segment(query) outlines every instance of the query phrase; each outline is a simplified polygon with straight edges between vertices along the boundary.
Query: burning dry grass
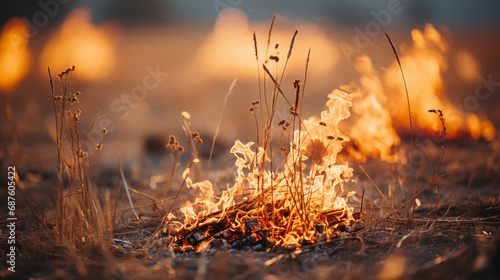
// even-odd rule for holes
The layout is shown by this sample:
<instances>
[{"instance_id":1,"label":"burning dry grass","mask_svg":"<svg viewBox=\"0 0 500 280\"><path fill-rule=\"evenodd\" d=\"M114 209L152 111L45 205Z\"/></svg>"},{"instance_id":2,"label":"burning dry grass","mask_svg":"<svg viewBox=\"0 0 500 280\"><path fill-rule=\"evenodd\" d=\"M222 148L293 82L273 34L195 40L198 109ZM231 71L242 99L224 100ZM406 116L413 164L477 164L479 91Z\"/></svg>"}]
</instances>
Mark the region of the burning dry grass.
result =
<instances>
[{"instance_id":1,"label":"burning dry grass","mask_svg":"<svg viewBox=\"0 0 500 280\"><path fill-rule=\"evenodd\" d=\"M264 102L254 101L249 111L255 116L258 134L256 142L241 143L238 139L230 152L237 157L235 185L222 193L221 198L216 201L211 181L194 182L185 171L186 187L199 190L200 194L196 199L194 208L190 203L181 209L186 218L180 229L176 229L176 244L181 247L179 251L194 250L199 251L218 234L225 231L229 242L235 242L252 235L255 240L246 246L258 244L260 249L269 249L274 246L297 246L317 242L319 235L324 235L323 240L334 238L339 234L341 228L349 227L360 219L352 216L352 210L347 205L343 193L343 183L352 177L352 169L346 164L337 164L337 156L348 137L338 130L338 123L349 116L350 96L344 91L337 90L329 94L328 109L322 112L320 117L301 118L301 103L304 96L304 86L301 91L300 80L294 80L295 101L291 104L282 90L281 81L292 53L296 36L299 31L294 32L282 71L271 74L269 68L279 69L279 56L270 55L261 66L264 70L263 89L259 96L264 98ZM272 127L277 120L283 129L280 135L280 150L283 155L282 164L273 166L274 153L272 147ZM291 123L274 119L279 97L283 99L290 107ZM272 91L266 92L266 82L271 82ZM273 17L268 39L270 41L274 21ZM236 200L245 194L242 203ZM259 66L258 48L255 52ZM254 33L254 42L257 47L257 39ZM309 56L306 61L306 76ZM267 44L266 54L270 50Z\"/></svg>"}]
</instances>

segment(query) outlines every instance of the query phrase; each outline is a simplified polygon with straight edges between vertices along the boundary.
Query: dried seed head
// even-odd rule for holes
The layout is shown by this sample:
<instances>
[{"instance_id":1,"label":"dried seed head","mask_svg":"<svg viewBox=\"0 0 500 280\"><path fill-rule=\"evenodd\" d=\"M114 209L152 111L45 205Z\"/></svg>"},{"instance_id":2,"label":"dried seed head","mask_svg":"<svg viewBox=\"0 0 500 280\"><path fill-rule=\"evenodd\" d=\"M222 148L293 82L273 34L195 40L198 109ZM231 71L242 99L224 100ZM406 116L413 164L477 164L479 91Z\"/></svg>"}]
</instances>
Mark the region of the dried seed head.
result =
<instances>
[{"instance_id":1,"label":"dried seed head","mask_svg":"<svg viewBox=\"0 0 500 280\"><path fill-rule=\"evenodd\" d=\"M278 49L279 45L279 43L276 43L275 45L275 49Z\"/></svg>"},{"instance_id":2,"label":"dried seed head","mask_svg":"<svg viewBox=\"0 0 500 280\"><path fill-rule=\"evenodd\" d=\"M74 95L77 96L81 95L81 92L80 91L76 91Z\"/></svg>"},{"instance_id":3,"label":"dried seed head","mask_svg":"<svg viewBox=\"0 0 500 280\"><path fill-rule=\"evenodd\" d=\"M281 147L280 150L281 153L285 155L287 153L287 149L285 147Z\"/></svg>"},{"instance_id":4,"label":"dried seed head","mask_svg":"<svg viewBox=\"0 0 500 280\"><path fill-rule=\"evenodd\" d=\"M72 68L69 68L59 74L56 75L60 78L58 79L61 79L63 78L63 76L67 76L70 72L75 70L75 66L72 66Z\"/></svg>"},{"instance_id":5,"label":"dried seed head","mask_svg":"<svg viewBox=\"0 0 500 280\"><path fill-rule=\"evenodd\" d=\"M335 140L335 137L330 135L328 135L327 138L329 140Z\"/></svg>"},{"instance_id":6,"label":"dried seed head","mask_svg":"<svg viewBox=\"0 0 500 280\"><path fill-rule=\"evenodd\" d=\"M292 38L289 49L287 56L287 61L291 55L293 48L295 39L298 32L298 30L295 30L295 31Z\"/></svg>"},{"instance_id":7,"label":"dried seed head","mask_svg":"<svg viewBox=\"0 0 500 280\"><path fill-rule=\"evenodd\" d=\"M198 143L203 144L203 141L200 136L199 132L193 132L192 135L193 140L197 141Z\"/></svg>"},{"instance_id":8,"label":"dried seed head","mask_svg":"<svg viewBox=\"0 0 500 280\"><path fill-rule=\"evenodd\" d=\"M269 59L271 60L275 60L273 61L277 62L279 61L279 57L278 56L270 55Z\"/></svg>"},{"instance_id":9,"label":"dried seed head","mask_svg":"<svg viewBox=\"0 0 500 280\"><path fill-rule=\"evenodd\" d=\"M321 121L319 123L320 126L327 126L325 122Z\"/></svg>"},{"instance_id":10,"label":"dried seed head","mask_svg":"<svg viewBox=\"0 0 500 280\"><path fill-rule=\"evenodd\" d=\"M281 121L277 124L282 127L283 130L286 130L289 126L290 124L284 120Z\"/></svg>"},{"instance_id":11,"label":"dried seed head","mask_svg":"<svg viewBox=\"0 0 500 280\"><path fill-rule=\"evenodd\" d=\"M96 150L102 150L103 146L103 143L98 143L96 146Z\"/></svg>"},{"instance_id":12,"label":"dried seed head","mask_svg":"<svg viewBox=\"0 0 500 280\"><path fill-rule=\"evenodd\" d=\"M258 61L258 52L257 41L255 31L253 31L253 37L254 45L255 55Z\"/></svg>"},{"instance_id":13,"label":"dried seed head","mask_svg":"<svg viewBox=\"0 0 500 280\"><path fill-rule=\"evenodd\" d=\"M297 107L295 106L291 106L289 111L291 115L296 116L297 114Z\"/></svg>"},{"instance_id":14,"label":"dried seed head","mask_svg":"<svg viewBox=\"0 0 500 280\"><path fill-rule=\"evenodd\" d=\"M80 150L79 155L80 158L84 158L88 157L88 153L82 150Z\"/></svg>"},{"instance_id":15,"label":"dried seed head","mask_svg":"<svg viewBox=\"0 0 500 280\"><path fill-rule=\"evenodd\" d=\"M75 96L71 96L73 97L68 97L68 101L70 106L74 104L79 102L78 98Z\"/></svg>"},{"instance_id":16,"label":"dried seed head","mask_svg":"<svg viewBox=\"0 0 500 280\"><path fill-rule=\"evenodd\" d=\"M259 100L255 100L253 101L252 101L251 105L252 103L252 106L258 105L260 103Z\"/></svg>"},{"instance_id":17,"label":"dried seed head","mask_svg":"<svg viewBox=\"0 0 500 280\"><path fill-rule=\"evenodd\" d=\"M174 135L170 135L169 137L169 141L166 146L166 148L170 148L174 149L178 148L174 145L177 143L176 139Z\"/></svg>"},{"instance_id":18,"label":"dried seed head","mask_svg":"<svg viewBox=\"0 0 500 280\"><path fill-rule=\"evenodd\" d=\"M107 135L107 130L108 129L104 128L101 130L101 134L105 135L106 133Z\"/></svg>"},{"instance_id":19,"label":"dried seed head","mask_svg":"<svg viewBox=\"0 0 500 280\"><path fill-rule=\"evenodd\" d=\"M188 120L191 119L191 116L188 112L184 111L183 110L182 115L183 118Z\"/></svg>"}]
</instances>

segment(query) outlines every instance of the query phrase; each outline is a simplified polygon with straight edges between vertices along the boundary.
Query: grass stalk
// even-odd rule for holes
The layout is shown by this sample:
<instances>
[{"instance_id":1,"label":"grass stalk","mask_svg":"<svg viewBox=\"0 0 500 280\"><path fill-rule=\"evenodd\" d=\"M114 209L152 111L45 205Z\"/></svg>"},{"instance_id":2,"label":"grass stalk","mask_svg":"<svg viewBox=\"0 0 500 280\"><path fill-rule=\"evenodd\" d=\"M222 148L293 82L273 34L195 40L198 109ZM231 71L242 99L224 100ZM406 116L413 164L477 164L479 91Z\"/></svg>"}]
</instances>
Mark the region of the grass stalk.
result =
<instances>
[{"instance_id":1,"label":"grass stalk","mask_svg":"<svg viewBox=\"0 0 500 280\"><path fill-rule=\"evenodd\" d=\"M217 138L220 131L220 127L227 102L229 97L232 93L238 79L239 78L235 78L231 84L225 96L221 111L214 136L212 142L208 162L206 174L206 179L208 179L211 161L213 155L213 151L215 146L215 142Z\"/></svg>"},{"instance_id":2,"label":"grass stalk","mask_svg":"<svg viewBox=\"0 0 500 280\"><path fill-rule=\"evenodd\" d=\"M446 142L447 138L445 121L444 116L441 110L436 110L432 109L427 112L434 113L435 113L439 119L442 125L442 128L441 135L443 138L442 151L441 156L438 162L437 167L436 173L434 177L436 179L435 198L435 204L436 206L434 218L436 222L437 218L439 205L438 191L439 187L439 179L440 167L445 155L446 149Z\"/></svg>"},{"instance_id":3,"label":"grass stalk","mask_svg":"<svg viewBox=\"0 0 500 280\"><path fill-rule=\"evenodd\" d=\"M405 89L407 100L408 113L409 117L410 137L410 163L408 179L407 198L407 203L409 200L409 196L411 181L412 170L413 160L413 133L412 122L411 109L409 95L405 77L400 60L394 45L392 41L387 33L385 34L391 46L394 53L399 66L403 81ZM410 218L410 220L413 220L416 206L415 199L411 199L414 201ZM414 196L418 195L417 194L417 188L415 183L414 188Z\"/></svg>"}]
</instances>

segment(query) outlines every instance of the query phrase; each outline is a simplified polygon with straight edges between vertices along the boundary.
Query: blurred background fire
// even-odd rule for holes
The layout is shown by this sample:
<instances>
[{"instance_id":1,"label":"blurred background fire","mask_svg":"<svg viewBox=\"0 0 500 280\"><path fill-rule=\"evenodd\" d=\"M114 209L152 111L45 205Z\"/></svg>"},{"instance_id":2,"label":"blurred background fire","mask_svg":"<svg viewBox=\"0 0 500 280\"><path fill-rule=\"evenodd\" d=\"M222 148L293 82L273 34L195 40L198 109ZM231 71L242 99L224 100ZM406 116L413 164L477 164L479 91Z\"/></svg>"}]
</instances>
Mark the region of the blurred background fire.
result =
<instances>
[{"instance_id":1,"label":"blurred background fire","mask_svg":"<svg viewBox=\"0 0 500 280\"><path fill-rule=\"evenodd\" d=\"M101 154L103 159L121 152L126 158L143 153L142 140L149 135L164 137L181 132L181 111L191 112L193 128L210 140L215 130L224 96L232 80L239 76L238 84L228 102L228 107L221 125L221 143L233 143L235 139L253 140L255 133L253 116L245 111L253 100L258 99L257 67L252 32L256 32L259 60L264 62L269 23L275 11L277 15L268 55L280 56L277 68L283 65L294 29L299 31L283 83L283 90L293 98L292 80L303 77L307 51L311 47L311 57L303 109L305 117L317 114L324 109L328 93L337 88L344 88L353 95L352 117L341 128L351 137L352 145L346 149L359 161L371 156L390 162L395 160L392 148L408 135L408 117L403 84L396 61L384 34L389 33L398 50L407 80L416 134L425 137L434 137L440 130L440 124L427 109L442 109L446 119L448 138L460 141L498 141L496 128L500 122L499 98L500 84L500 41L497 36L500 20L497 14L500 4L495 1L379 1L290 3L286 1L174 1L161 0L135 1L72 1L44 0L25 3L9 1L0 3L0 94L2 122L2 143L13 143L12 139L20 140L20 145L2 145L1 157L12 156L28 165L55 154L30 143L53 145L50 136L54 126L47 71L49 65L54 75L75 64L76 68L71 88L84 94L80 108L86 108L85 120L89 125L97 114L105 115L100 124L109 131L104 142L106 147ZM290 118L287 103L278 105L276 120ZM101 139L88 139L97 142Z\"/></svg>"}]
</instances>

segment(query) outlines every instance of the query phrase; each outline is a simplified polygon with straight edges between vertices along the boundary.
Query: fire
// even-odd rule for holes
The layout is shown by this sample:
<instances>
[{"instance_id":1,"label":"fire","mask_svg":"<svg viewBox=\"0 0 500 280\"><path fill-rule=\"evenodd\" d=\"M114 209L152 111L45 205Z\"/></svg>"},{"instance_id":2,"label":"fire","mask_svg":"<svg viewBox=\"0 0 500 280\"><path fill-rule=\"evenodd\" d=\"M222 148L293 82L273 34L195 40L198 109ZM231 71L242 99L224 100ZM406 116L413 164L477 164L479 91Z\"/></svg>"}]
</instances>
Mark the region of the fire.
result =
<instances>
[{"instance_id":1,"label":"fire","mask_svg":"<svg viewBox=\"0 0 500 280\"><path fill-rule=\"evenodd\" d=\"M490 121L485 120L474 114L469 114L466 118L453 106L446 94L446 86L443 75L448 70L448 61L445 55L450 48L445 40L435 28L428 24L423 31L414 29L411 34L413 40L412 45L402 48L401 62L403 66L410 95L410 99L414 121L414 126L430 131L434 131L435 121L426 113L429 108L441 108L446 118L448 138L457 138L464 134L468 134L476 140L482 137L486 140L490 141L493 127ZM397 78L399 73L399 66L395 62L384 72L384 80L385 88L393 99L392 104L387 104L398 128L402 129L408 121L407 112L399 109L405 107L405 97L402 93L403 85L402 80ZM470 57L462 58L465 63L473 63ZM471 75L469 72L463 75Z\"/></svg>"},{"instance_id":2,"label":"fire","mask_svg":"<svg viewBox=\"0 0 500 280\"><path fill-rule=\"evenodd\" d=\"M30 53L28 49L28 39L23 31L25 27L23 21L19 18L14 17L10 19L5 25L0 36L0 90L4 90L6 91L16 86L19 81L28 71L30 64Z\"/></svg>"},{"instance_id":3,"label":"fire","mask_svg":"<svg viewBox=\"0 0 500 280\"><path fill-rule=\"evenodd\" d=\"M413 127L429 136L435 131L440 131L439 123L426 112L432 108L440 108L443 112L446 119L447 131L447 138L452 139L467 135L476 140L482 138L490 142L495 136L495 128L490 121L472 113L464 114L454 107L446 94L446 86L443 75L448 69L448 60L446 56L450 49L449 45L437 30L428 24L423 31L416 29L412 31L412 45L401 47L400 57L407 83L410 99ZM386 161L393 162L397 160L396 155L392 152L392 148L401 142L396 132L409 132L407 102L399 67L395 59L391 66L379 73L375 70L370 58L364 54L356 59L355 68L362 75L358 82L354 82L350 85L341 87L350 92L354 99L353 109L355 122L347 131L356 145L356 149L351 146L347 148L348 152L357 159L364 161L368 157L379 158ZM456 59L466 70L460 70L459 75L466 79L476 78L479 72L477 64L470 54L462 51L457 54Z\"/></svg>"},{"instance_id":4,"label":"fire","mask_svg":"<svg viewBox=\"0 0 500 280\"><path fill-rule=\"evenodd\" d=\"M243 78L254 79L256 75L256 65L254 45L252 38L252 29L258 34L267 34L269 26L262 23L250 24L246 15L243 11L234 8L225 10L218 16L212 35L204 41L197 54L198 67L208 75L225 78L233 78L237 76ZM322 57L320 61L316 61L310 70L312 74L324 72L335 65L339 56L338 52L324 31L317 25L303 23L296 29L300 29L293 51L297 53L305 54L311 45L314 45L314 56ZM294 30L290 28L286 18L277 15L273 32L273 37L268 55L276 55L280 53L283 58L289 46L290 38ZM292 58L287 69L288 74L301 74L304 70L302 62L295 64ZM257 37L258 50L265 50L267 42L266 36ZM261 63L267 59L264 51L258 53ZM278 42L278 49L274 48Z\"/></svg>"},{"instance_id":5,"label":"fire","mask_svg":"<svg viewBox=\"0 0 500 280\"><path fill-rule=\"evenodd\" d=\"M346 133L357 143L357 147L349 146L347 151L359 160L366 160L370 155L392 163L398 159L391 149L401 143L396 131L407 127L406 98L398 66L395 62L380 75L368 56L359 56L355 63L355 68L362 76L358 81L334 90L328 95L327 108L318 116L302 119L297 111L300 87L298 79L294 83L296 94L296 105L290 107L291 123L281 122L280 149L283 154L282 164L273 168L268 166L276 162L267 146L269 127L263 124L264 130L257 143L252 142L244 143L237 140L231 150L236 158L235 183L216 198L211 181L193 183L189 176L189 168L184 174L187 186L196 190L199 194L194 204L188 203L180 210L185 216L185 221L176 231L176 244L183 250L189 248L199 250L214 238L222 238L239 246L255 244L268 249L269 244L285 246L300 246L336 237L343 229L358 228L360 217L345 202L352 193L343 196L343 184L352 178L353 168L337 162L337 156L350 138L339 130L339 124L351 115L350 108L355 112L354 124ZM463 118L444 93L446 86L442 76L448 66L445 54L449 48L445 40L430 24L423 31L412 30L412 45L402 48L400 59L407 78L411 99L413 126L429 132L437 130L435 119L429 117L428 108L439 108L445 113L448 139L466 133L475 139L481 138L490 139L494 136L495 129L491 123L474 114ZM270 113L267 123L277 122ZM470 57L465 56L462 60L470 64ZM272 101L278 95L275 88ZM282 139L292 139L284 145ZM257 107L251 107L251 113L255 111ZM291 134L287 131L289 127L293 128Z\"/></svg>"},{"instance_id":6,"label":"fire","mask_svg":"<svg viewBox=\"0 0 500 280\"><path fill-rule=\"evenodd\" d=\"M245 144L237 140L231 150L236 158L236 173L234 185L223 192L219 200L215 199L212 185L208 180L193 184L189 178L186 180L188 187L198 190L199 194L194 204L189 203L181 209L185 216L184 224L177 232L177 243L182 246L189 246L199 250L202 243L212 240L215 235L225 235L229 241L245 238L257 242L264 239L274 240L274 245L291 246L317 241L318 237L318 227L329 238L335 237L341 228L349 226L356 221L351 210L346 203L346 198L341 196L343 192L343 183L350 180L353 170L346 164L337 164L337 154L342 150L342 143L350 139L338 130L338 122L350 116L351 96L342 90L335 90L329 96L326 109L321 113L320 117L314 116L304 120L302 125L293 132L293 140L290 144L285 163L274 171L262 168L262 163L271 161L263 147L254 147L255 143L249 142ZM201 210L195 211L195 206Z\"/></svg>"},{"instance_id":7,"label":"fire","mask_svg":"<svg viewBox=\"0 0 500 280\"><path fill-rule=\"evenodd\" d=\"M361 56L356 60L355 67L363 76L360 78L359 85L354 84L347 88L354 98L360 98L353 104L353 111L358 118L348 133L357 144L358 149L354 149L351 145L346 150L358 160L365 161L367 156L378 158L390 162L395 162L397 158L392 151L393 147L399 145L400 141L393 124L390 112L382 104L387 104L387 97L384 93L383 85L375 70L369 57L365 56Z\"/></svg>"},{"instance_id":8,"label":"fire","mask_svg":"<svg viewBox=\"0 0 500 280\"><path fill-rule=\"evenodd\" d=\"M120 28L116 25L109 23L104 24L98 27L94 26L91 22L91 14L85 9L81 8L73 11L66 18L59 31L54 34L42 51L40 62L40 68L45 74L48 64L54 69L64 69L69 65L78 65L78 72L74 74L80 79L87 81L94 81L102 79L111 73L115 64L116 56L114 49L120 33Z\"/></svg>"},{"instance_id":9,"label":"fire","mask_svg":"<svg viewBox=\"0 0 500 280\"><path fill-rule=\"evenodd\" d=\"M475 82L477 78L480 74L480 68L477 62L471 53L464 50L460 50L455 56L455 62L458 67L457 68L458 74L464 79L470 82Z\"/></svg>"}]
</instances>

